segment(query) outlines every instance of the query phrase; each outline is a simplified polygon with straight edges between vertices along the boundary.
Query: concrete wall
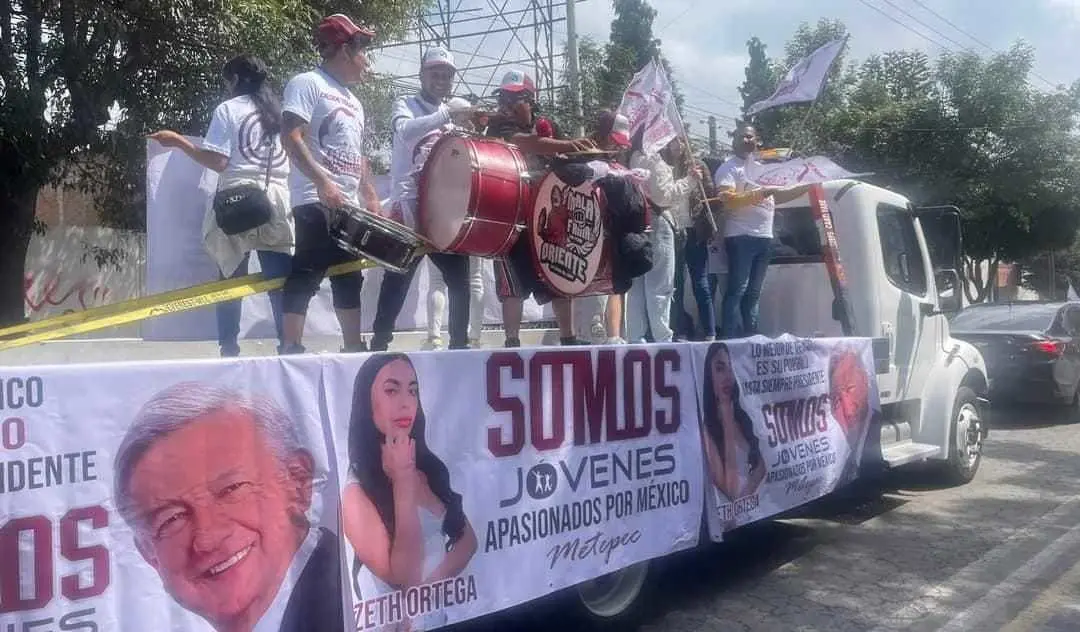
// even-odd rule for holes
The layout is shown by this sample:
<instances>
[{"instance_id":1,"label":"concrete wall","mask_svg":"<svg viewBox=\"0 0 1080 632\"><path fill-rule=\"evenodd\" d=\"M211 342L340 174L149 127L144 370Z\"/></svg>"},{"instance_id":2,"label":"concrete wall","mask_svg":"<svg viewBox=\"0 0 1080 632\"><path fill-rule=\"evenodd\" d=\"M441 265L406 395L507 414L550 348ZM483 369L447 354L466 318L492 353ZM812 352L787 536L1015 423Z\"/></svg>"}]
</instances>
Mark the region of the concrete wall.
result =
<instances>
[{"instance_id":1,"label":"concrete wall","mask_svg":"<svg viewBox=\"0 0 1080 632\"><path fill-rule=\"evenodd\" d=\"M144 294L145 234L99 227L59 226L49 229L45 235L35 235L31 241L26 261L24 288L24 307L31 320L40 320L56 315L136 298ZM87 334L82 337L126 337L139 335L139 324L110 328ZM94 255L105 250L116 251L121 261L100 263Z\"/></svg>"}]
</instances>

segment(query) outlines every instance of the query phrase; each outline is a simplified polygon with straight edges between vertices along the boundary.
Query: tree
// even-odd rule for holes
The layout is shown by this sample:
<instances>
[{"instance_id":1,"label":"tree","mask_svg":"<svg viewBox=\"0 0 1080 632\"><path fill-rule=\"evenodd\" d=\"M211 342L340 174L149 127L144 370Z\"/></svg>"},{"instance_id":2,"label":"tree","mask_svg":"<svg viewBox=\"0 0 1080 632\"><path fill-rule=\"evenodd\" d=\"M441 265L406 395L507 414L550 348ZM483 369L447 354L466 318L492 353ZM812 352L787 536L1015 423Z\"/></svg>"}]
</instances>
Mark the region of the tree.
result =
<instances>
[{"instance_id":1,"label":"tree","mask_svg":"<svg viewBox=\"0 0 1080 632\"><path fill-rule=\"evenodd\" d=\"M558 91L556 102L551 104L553 115L562 130L568 130L580 123L588 130L593 113L605 108L615 108L619 103L611 104L604 101L601 95L601 70L604 66L604 49L597 41L589 37L581 37L578 42L578 55L580 72L581 103L584 120L577 120L574 107L574 98L567 82Z\"/></svg>"},{"instance_id":2,"label":"tree","mask_svg":"<svg viewBox=\"0 0 1080 632\"><path fill-rule=\"evenodd\" d=\"M747 42L749 61L744 72L745 79L739 90L743 103L743 113L754 104L766 99L775 91L778 80L776 71L767 55L766 46L756 35ZM776 113L772 111L767 111L757 115L755 122L759 128L759 132L765 135L771 135L776 126ZM736 121L736 128L740 127L747 123L746 119L742 118Z\"/></svg>"},{"instance_id":3,"label":"tree","mask_svg":"<svg viewBox=\"0 0 1080 632\"><path fill-rule=\"evenodd\" d=\"M247 51L266 57L280 79L312 62L310 30L319 15L342 10L359 20L380 25L384 37L400 31L426 0L380 0L368 2L302 2L298 0L147 0L136 3L102 3L85 0L14 0L0 4L0 324L24 320L22 290L26 251L32 231L37 194L41 187L64 176L76 177L100 194L105 219L120 225L140 225L146 133L164 126L201 135L214 104L221 96L220 67L241 41ZM105 129L114 103L127 113L112 129Z\"/></svg>"},{"instance_id":4,"label":"tree","mask_svg":"<svg viewBox=\"0 0 1080 632\"><path fill-rule=\"evenodd\" d=\"M756 117L771 146L794 146L801 154L824 153L853 171L875 173L870 182L902 192L917 205L954 204L962 210L968 278L965 290L972 303L988 297L999 261L1022 261L1045 251L1069 248L1080 225L1080 142L1076 135L1080 106L1080 83L1067 90L1039 91L1028 82L1033 56L1031 48L1020 42L1007 51L985 58L969 52L942 55L936 62L917 51L890 51L845 67L840 59L831 71L825 91L813 106L785 106ZM772 66L777 74L827 40L847 34L841 23L821 22L814 30L803 24L787 47L783 63L765 62L760 46L753 43L744 96L747 102L758 95L764 66Z\"/></svg>"},{"instance_id":5,"label":"tree","mask_svg":"<svg viewBox=\"0 0 1080 632\"><path fill-rule=\"evenodd\" d=\"M633 76L653 59L658 59L670 77L677 105L681 110L683 98L673 77L672 68L661 52L661 41L654 37L652 27L657 13L646 0L613 0L615 18L612 22L609 41L605 49L604 67L599 74L598 93L600 107L617 107Z\"/></svg>"}]
</instances>

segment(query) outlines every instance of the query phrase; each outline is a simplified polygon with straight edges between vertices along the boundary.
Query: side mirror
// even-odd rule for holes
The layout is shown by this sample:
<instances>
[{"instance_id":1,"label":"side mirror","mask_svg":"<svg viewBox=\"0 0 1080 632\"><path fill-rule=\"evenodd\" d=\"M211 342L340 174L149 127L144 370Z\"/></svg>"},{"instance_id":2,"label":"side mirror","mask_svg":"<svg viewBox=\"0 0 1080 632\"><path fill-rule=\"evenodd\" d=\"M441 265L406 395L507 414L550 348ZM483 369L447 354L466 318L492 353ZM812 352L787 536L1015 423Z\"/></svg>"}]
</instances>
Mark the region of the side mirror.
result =
<instances>
[{"instance_id":1,"label":"side mirror","mask_svg":"<svg viewBox=\"0 0 1080 632\"><path fill-rule=\"evenodd\" d=\"M950 315L960 312L963 307L963 290L959 275L956 270L940 270L935 273L935 282L937 286L939 307L942 313Z\"/></svg>"}]
</instances>

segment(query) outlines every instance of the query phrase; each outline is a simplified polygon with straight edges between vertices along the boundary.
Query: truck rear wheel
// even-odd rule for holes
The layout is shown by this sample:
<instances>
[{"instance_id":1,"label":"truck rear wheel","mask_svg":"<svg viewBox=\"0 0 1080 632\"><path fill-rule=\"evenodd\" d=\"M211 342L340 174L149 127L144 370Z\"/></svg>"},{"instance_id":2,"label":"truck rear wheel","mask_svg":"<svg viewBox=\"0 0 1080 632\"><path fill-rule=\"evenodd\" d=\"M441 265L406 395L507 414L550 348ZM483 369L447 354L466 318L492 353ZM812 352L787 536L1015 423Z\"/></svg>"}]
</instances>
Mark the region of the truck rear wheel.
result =
<instances>
[{"instance_id":1,"label":"truck rear wheel","mask_svg":"<svg viewBox=\"0 0 1080 632\"><path fill-rule=\"evenodd\" d=\"M981 463L983 440L985 433L984 421L978 406L976 393L968 386L961 386L957 392L953 410L948 456L943 468L942 479L949 485L965 485L973 480Z\"/></svg>"},{"instance_id":2,"label":"truck rear wheel","mask_svg":"<svg viewBox=\"0 0 1080 632\"><path fill-rule=\"evenodd\" d=\"M589 619L602 624L618 625L630 618L644 600L640 598L645 591L649 572L649 561L644 561L606 575L578 584L576 591L582 608Z\"/></svg>"}]
</instances>

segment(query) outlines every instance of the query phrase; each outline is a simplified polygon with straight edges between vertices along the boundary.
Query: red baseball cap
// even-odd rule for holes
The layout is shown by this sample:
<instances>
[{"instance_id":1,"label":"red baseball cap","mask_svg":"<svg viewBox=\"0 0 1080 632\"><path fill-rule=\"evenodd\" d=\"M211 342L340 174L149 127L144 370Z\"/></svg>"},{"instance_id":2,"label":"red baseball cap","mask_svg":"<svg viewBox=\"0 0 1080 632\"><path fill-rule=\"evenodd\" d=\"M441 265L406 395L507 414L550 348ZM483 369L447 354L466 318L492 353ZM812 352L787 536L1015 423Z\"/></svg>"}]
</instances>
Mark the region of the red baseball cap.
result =
<instances>
[{"instance_id":1,"label":"red baseball cap","mask_svg":"<svg viewBox=\"0 0 1080 632\"><path fill-rule=\"evenodd\" d=\"M317 26L317 38L320 43L326 45L343 45L355 40L362 48L368 46L375 35L374 30L356 25L351 18L343 14L334 14L324 18Z\"/></svg>"},{"instance_id":2,"label":"red baseball cap","mask_svg":"<svg viewBox=\"0 0 1080 632\"><path fill-rule=\"evenodd\" d=\"M520 70L515 69L507 72L502 79L498 91L515 93L524 92L535 94L536 90L534 81L528 74Z\"/></svg>"}]
</instances>

